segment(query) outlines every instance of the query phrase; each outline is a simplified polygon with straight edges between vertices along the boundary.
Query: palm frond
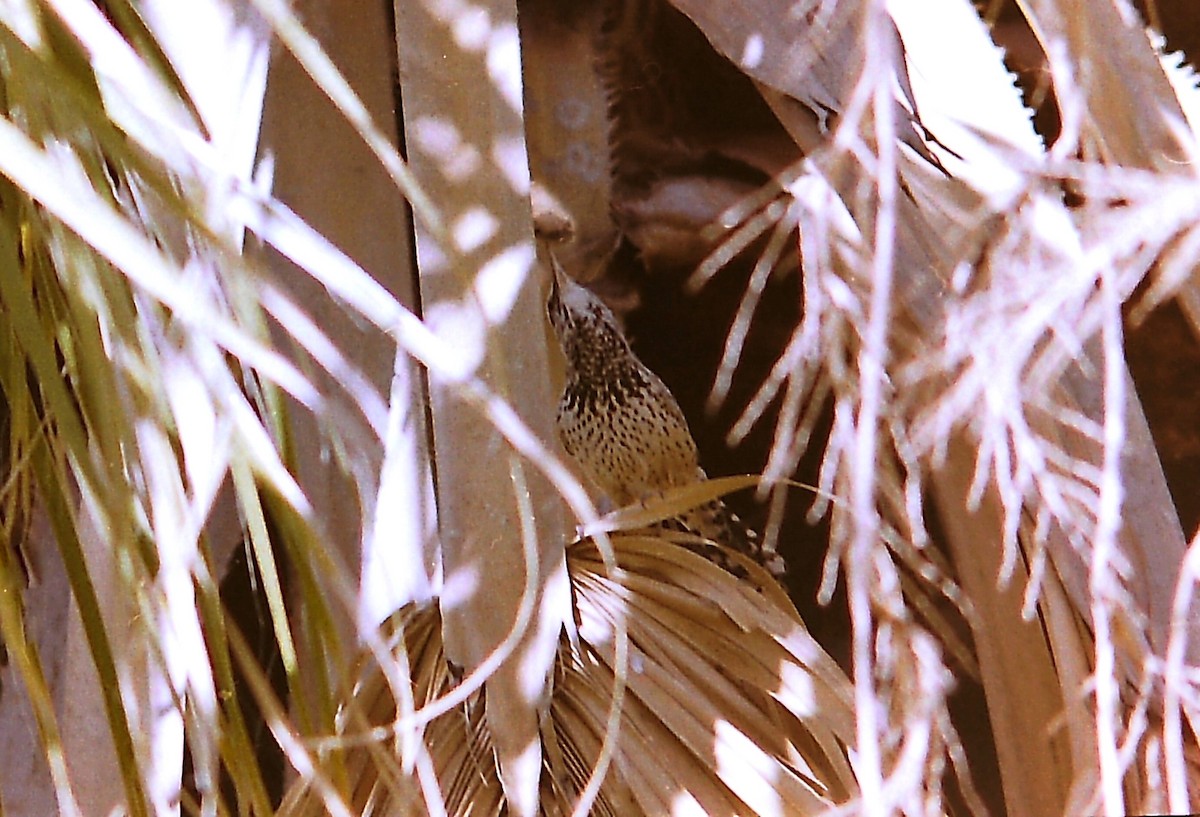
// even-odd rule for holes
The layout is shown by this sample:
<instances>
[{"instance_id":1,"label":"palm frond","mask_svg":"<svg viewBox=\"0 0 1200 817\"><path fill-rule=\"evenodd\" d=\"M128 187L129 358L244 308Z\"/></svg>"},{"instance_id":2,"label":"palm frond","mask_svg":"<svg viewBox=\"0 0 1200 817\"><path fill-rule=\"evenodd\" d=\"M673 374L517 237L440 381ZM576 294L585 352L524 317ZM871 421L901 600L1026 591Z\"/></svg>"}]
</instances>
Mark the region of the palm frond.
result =
<instances>
[{"instance_id":1,"label":"palm frond","mask_svg":"<svg viewBox=\"0 0 1200 817\"><path fill-rule=\"evenodd\" d=\"M688 534L640 531L610 533L619 568L611 572L591 539L579 540L567 550L579 636L561 640L543 728L542 814L571 814L605 752L612 752L593 813L659 815L669 802L705 814L819 813L854 796L855 780L846 751L853 734L852 696L846 677L809 635L778 585L749 559L741 563L758 581L739 580L673 541ZM447 814L499 814L503 803L490 732L479 714L488 703L486 693L427 721L421 709L454 687L439 640L438 610L428 607L404 610L390 623L412 673L411 699L417 709L402 718L386 673L374 656L364 657L364 669L342 705L338 731L325 745L378 747L371 754L395 752L414 726L434 768ZM420 769L391 769L390 765L358 764L350 781L351 809L424 813L417 804ZM302 780L289 796L289 814L319 814L320 800ZM614 688L623 688L613 746L606 748ZM618 630L628 628L629 653L620 655Z\"/></svg>"}]
</instances>

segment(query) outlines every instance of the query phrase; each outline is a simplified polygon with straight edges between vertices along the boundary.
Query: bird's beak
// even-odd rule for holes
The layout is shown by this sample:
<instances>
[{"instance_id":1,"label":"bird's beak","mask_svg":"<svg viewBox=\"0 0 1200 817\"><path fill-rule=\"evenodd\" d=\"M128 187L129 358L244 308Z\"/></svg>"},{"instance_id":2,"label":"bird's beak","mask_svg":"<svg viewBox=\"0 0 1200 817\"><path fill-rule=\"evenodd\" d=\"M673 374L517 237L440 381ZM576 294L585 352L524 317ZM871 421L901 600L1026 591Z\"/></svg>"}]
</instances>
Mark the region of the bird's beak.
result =
<instances>
[{"instance_id":1,"label":"bird's beak","mask_svg":"<svg viewBox=\"0 0 1200 817\"><path fill-rule=\"evenodd\" d=\"M562 280L567 275L555 256L552 253L550 256L552 272L552 290L558 293L563 285Z\"/></svg>"},{"instance_id":2,"label":"bird's beak","mask_svg":"<svg viewBox=\"0 0 1200 817\"><path fill-rule=\"evenodd\" d=\"M565 285L562 280L566 274L555 256L550 253L551 275L550 290L548 302L552 309L557 304L561 309L561 304L562 292Z\"/></svg>"}]
</instances>

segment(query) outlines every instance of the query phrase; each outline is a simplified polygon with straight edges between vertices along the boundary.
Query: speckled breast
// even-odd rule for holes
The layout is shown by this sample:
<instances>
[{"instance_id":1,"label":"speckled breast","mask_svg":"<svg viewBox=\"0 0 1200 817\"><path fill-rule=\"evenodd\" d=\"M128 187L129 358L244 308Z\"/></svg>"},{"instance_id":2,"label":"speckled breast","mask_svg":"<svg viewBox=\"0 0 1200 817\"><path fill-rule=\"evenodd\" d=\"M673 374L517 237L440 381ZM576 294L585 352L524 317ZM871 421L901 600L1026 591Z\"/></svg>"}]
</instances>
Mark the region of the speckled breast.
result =
<instances>
[{"instance_id":1,"label":"speckled breast","mask_svg":"<svg viewBox=\"0 0 1200 817\"><path fill-rule=\"evenodd\" d=\"M700 472L696 448L682 413L663 383L646 368L611 380L607 383L621 383L622 379L636 383L636 388L601 387L575 379L568 382L559 405L558 430L564 447L588 478L614 502L621 505L644 498L674 486L695 482Z\"/></svg>"}]
</instances>

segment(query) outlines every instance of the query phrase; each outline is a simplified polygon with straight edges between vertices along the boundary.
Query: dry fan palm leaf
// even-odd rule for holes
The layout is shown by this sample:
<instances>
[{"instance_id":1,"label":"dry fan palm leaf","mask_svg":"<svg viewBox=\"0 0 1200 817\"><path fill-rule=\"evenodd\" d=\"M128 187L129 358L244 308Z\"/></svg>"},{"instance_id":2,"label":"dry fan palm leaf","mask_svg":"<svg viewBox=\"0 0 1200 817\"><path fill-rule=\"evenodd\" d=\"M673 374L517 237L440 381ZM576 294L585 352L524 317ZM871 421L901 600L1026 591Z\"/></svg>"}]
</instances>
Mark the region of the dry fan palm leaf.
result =
<instances>
[{"instance_id":1,"label":"dry fan palm leaf","mask_svg":"<svg viewBox=\"0 0 1200 817\"><path fill-rule=\"evenodd\" d=\"M620 569L609 572L590 538L577 541L567 551L579 638L562 640L543 726L542 814L571 814L603 754L612 753L593 813L621 815L683 813L718 815L816 814L853 799L856 787L847 752L854 722L848 679L808 634L788 600L765 572L743 557L742 563L764 589L759 592L678 544L687 534L629 529L609 534ZM357 747L359 760L350 766L348 809L363 814L429 813L417 793L430 794L419 769L399 769L394 757L409 729L421 740L447 814L499 814L502 803L490 735L478 716L483 702L479 697L416 728L422 707L454 687L439 645L438 612L429 607L408 609L391 620L412 672L413 715L398 722L395 693L375 658L369 658L339 716L339 733L322 745ZM321 799L300 780L282 812L296 816L321 812ZM614 743L605 745L614 689L622 689ZM619 654L617 629L628 629L628 654Z\"/></svg>"}]
</instances>

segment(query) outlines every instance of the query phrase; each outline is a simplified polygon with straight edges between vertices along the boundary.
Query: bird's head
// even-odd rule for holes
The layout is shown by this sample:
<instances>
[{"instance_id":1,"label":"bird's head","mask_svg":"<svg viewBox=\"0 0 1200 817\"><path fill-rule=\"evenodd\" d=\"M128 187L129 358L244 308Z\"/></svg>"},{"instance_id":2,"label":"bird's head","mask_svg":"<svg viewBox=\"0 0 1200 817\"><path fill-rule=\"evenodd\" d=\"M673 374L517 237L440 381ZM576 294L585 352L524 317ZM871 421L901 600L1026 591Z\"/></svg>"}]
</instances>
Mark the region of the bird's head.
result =
<instances>
[{"instance_id":1,"label":"bird's head","mask_svg":"<svg viewBox=\"0 0 1200 817\"><path fill-rule=\"evenodd\" d=\"M563 269L556 259L551 258L553 276L547 306L549 319L569 366L576 371L587 369L605 359L611 359L628 348L611 311L597 296L573 280Z\"/></svg>"}]
</instances>

